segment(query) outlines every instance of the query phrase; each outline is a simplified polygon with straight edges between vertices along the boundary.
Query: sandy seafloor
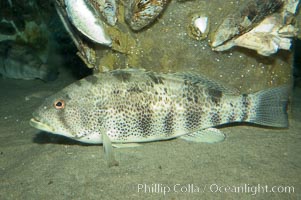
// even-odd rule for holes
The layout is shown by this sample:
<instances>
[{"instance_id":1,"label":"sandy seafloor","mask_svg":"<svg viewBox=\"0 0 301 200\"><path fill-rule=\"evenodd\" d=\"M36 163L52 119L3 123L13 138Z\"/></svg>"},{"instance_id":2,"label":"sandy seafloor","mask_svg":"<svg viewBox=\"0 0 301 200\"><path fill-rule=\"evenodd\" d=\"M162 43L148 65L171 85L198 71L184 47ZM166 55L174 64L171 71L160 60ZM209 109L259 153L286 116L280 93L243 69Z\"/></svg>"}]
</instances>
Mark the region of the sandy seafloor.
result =
<instances>
[{"instance_id":1,"label":"sandy seafloor","mask_svg":"<svg viewBox=\"0 0 301 200\"><path fill-rule=\"evenodd\" d=\"M259 127L241 126L222 128L227 137L224 142L214 144L192 143L177 139L168 141L148 143L136 148L115 149L116 156L120 163L118 167L108 168L105 161L102 146L94 145L83 145L55 135L45 133L30 127L28 122L34 109L41 104L46 92L54 92L75 80L63 72L57 81L49 83L44 83L38 80L30 81L0 79L0 161L0 199L144 199L282 199L301 199L301 91L300 87L295 88L289 129L268 129ZM268 192L262 188L258 190L258 186L268 188ZM231 190L240 187L240 191L235 192ZM271 192L273 186L276 192ZM40 97L36 98L31 95Z\"/></svg>"}]
</instances>

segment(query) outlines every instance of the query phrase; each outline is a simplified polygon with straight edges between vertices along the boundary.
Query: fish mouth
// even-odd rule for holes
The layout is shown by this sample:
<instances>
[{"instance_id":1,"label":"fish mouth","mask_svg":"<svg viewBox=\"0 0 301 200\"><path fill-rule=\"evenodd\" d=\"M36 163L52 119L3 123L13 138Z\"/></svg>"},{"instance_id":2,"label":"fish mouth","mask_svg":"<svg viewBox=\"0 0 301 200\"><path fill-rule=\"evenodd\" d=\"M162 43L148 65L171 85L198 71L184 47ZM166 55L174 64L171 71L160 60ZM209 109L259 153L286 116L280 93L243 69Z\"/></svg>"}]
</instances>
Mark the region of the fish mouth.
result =
<instances>
[{"instance_id":1,"label":"fish mouth","mask_svg":"<svg viewBox=\"0 0 301 200\"><path fill-rule=\"evenodd\" d=\"M34 117L30 119L29 124L35 128L48 132L54 132L54 129L50 126L40 120L39 119L38 117L34 116Z\"/></svg>"},{"instance_id":2,"label":"fish mouth","mask_svg":"<svg viewBox=\"0 0 301 200\"><path fill-rule=\"evenodd\" d=\"M54 129L54 128L43 121L41 119L38 114L34 112L33 114L33 118L30 119L29 124L33 127L42 131L43 131L55 134L62 135L68 137L72 139L77 139L73 137L75 136L67 133L60 133L56 131L58 130Z\"/></svg>"}]
</instances>

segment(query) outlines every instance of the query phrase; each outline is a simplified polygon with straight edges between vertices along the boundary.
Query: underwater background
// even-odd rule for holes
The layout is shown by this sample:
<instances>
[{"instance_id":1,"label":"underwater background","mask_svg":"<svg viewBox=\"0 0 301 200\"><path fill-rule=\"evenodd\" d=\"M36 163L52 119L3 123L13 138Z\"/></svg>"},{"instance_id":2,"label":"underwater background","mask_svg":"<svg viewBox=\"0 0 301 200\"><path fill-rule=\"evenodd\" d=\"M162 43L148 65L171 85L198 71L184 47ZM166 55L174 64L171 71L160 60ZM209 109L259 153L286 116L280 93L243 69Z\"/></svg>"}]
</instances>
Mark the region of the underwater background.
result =
<instances>
[{"instance_id":1,"label":"underwater background","mask_svg":"<svg viewBox=\"0 0 301 200\"><path fill-rule=\"evenodd\" d=\"M129 28L122 25L120 30L110 29L110 33L120 39L120 45L114 49L93 46L89 41L83 40L97 55L96 67L88 68L86 63L76 55L78 49L65 29L57 13L53 2L38 0L11 1L1 0L0 47L0 105L0 199L189 199L301 199L301 132L301 41L295 38L292 51L281 50L270 57L258 56L253 50L238 48L225 53L213 53L207 41L192 40L186 33L191 15L204 13L210 15L212 31L218 28L218 19L224 19L230 11L239 9L245 1L225 1L225 7L221 6L219 1L171 1L161 17L159 22L142 32L132 32ZM192 143L177 139L143 144L143 147L115 149L115 155L121 164L117 167L107 168L102 146L84 144L59 136L37 130L28 125L33 111L50 95L95 71L102 71L135 66L158 72L170 72L187 71L211 77L247 93L287 83L293 83L289 109L289 129L280 129L241 125L227 126L221 129L226 135L226 141L214 144ZM128 49L131 42L135 43L133 53ZM296 25L300 29L300 11Z\"/></svg>"}]
</instances>

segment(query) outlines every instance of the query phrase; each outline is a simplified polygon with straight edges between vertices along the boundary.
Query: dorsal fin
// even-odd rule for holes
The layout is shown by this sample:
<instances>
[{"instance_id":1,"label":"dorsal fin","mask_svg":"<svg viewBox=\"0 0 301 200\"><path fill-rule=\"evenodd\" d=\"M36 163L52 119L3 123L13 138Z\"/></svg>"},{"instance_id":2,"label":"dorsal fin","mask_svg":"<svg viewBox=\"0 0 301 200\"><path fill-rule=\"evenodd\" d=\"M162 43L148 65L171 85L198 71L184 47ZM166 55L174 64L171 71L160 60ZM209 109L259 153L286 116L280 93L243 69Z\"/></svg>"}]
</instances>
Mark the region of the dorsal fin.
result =
<instances>
[{"instance_id":1,"label":"dorsal fin","mask_svg":"<svg viewBox=\"0 0 301 200\"><path fill-rule=\"evenodd\" d=\"M233 95L239 95L240 93L238 89L230 87L226 85L213 80L200 74L191 73L185 72L181 72L179 73L175 73L174 75L192 83L193 84L195 84L200 85L205 87L223 92L224 94Z\"/></svg>"},{"instance_id":2,"label":"dorsal fin","mask_svg":"<svg viewBox=\"0 0 301 200\"><path fill-rule=\"evenodd\" d=\"M146 69L136 68L128 68L124 69L119 69L111 71L110 72L111 74L124 77L127 74L142 74L150 76L154 79L155 78L159 80L163 77L168 79L171 81L176 81L176 82L181 80L188 81L193 84L199 85L207 88L217 90L223 92L224 94L231 95L239 95L240 93L238 89L227 86L223 83L220 83L200 74L187 72L165 73L161 73L149 71L144 70Z\"/></svg>"}]
</instances>

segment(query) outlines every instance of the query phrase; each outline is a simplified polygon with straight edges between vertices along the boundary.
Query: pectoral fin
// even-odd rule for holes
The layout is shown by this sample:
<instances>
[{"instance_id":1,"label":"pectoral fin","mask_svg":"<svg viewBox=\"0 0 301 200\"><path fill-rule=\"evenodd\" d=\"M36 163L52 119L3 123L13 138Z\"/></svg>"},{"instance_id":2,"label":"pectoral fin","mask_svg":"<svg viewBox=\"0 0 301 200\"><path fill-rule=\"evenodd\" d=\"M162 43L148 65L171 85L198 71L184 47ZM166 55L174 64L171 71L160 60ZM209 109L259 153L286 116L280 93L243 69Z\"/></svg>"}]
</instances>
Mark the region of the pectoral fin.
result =
<instances>
[{"instance_id":1,"label":"pectoral fin","mask_svg":"<svg viewBox=\"0 0 301 200\"><path fill-rule=\"evenodd\" d=\"M118 166L119 164L119 163L115 158L115 157L112 144L110 139L106 133L105 130L102 134L103 146L107 162L108 166L109 167Z\"/></svg>"},{"instance_id":2,"label":"pectoral fin","mask_svg":"<svg viewBox=\"0 0 301 200\"><path fill-rule=\"evenodd\" d=\"M190 134L181 136L180 138L185 140L187 141L196 142L213 143L220 142L224 140L225 139L225 135L219 130L214 128L209 128L207 129L201 130Z\"/></svg>"}]
</instances>

